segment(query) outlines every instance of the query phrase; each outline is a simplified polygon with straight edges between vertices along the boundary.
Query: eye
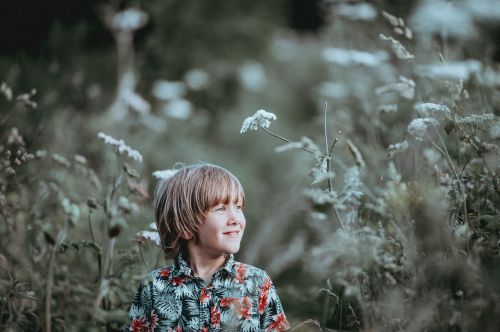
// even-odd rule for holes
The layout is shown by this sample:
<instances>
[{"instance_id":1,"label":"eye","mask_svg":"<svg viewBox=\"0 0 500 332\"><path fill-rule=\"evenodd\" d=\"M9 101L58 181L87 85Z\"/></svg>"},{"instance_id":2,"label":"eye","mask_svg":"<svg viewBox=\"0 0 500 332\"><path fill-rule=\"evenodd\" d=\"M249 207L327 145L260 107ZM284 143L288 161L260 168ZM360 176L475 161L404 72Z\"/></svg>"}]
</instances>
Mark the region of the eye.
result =
<instances>
[{"instance_id":1,"label":"eye","mask_svg":"<svg viewBox=\"0 0 500 332\"><path fill-rule=\"evenodd\" d=\"M241 204L237 204L236 207L236 209L241 210L243 209L243 206Z\"/></svg>"},{"instance_id":2,"label":"eye","mask_svg":"<svg viewBox=\"0 0 500 332\"><path fill-rule=\"evenodd\" d=\"M216 206L214 210L215 211L223 211L225 210L225 206L223 205L218 205L220 206Z\"/></svg>"}]
</instances>

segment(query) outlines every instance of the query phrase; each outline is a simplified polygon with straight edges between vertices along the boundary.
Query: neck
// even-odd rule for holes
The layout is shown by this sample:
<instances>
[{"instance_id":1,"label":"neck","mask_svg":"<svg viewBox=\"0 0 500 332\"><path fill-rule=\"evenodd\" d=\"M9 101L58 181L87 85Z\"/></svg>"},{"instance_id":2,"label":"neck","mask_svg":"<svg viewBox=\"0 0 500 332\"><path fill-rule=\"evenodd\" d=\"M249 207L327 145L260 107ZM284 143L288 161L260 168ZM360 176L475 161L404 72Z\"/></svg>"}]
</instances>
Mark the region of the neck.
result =
<instances>
[{"instance_id":1,"label":"neck","mask_svg":"<svg viewBox=\"0 0 500 332\"><path fill-rule=\"evenodd\" d=\"M194 274L196 276L208 282L212 280L213 275L224 265L226 260L224 256L210 257L189 251L189 263L190 267Z\"/></svg>"}]
</instances>

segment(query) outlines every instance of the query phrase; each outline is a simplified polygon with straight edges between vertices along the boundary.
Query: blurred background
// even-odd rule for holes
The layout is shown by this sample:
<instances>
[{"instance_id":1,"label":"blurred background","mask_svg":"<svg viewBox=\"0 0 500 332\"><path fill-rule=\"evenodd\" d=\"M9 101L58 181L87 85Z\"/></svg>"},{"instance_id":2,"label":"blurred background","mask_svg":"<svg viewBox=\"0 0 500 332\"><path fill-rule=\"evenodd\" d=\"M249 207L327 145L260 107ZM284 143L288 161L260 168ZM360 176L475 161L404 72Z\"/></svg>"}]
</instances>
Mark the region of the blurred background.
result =
<instances>
[{"instance_id":1,"label":"blurred background","mask_svg":"<svg viewBox=\"0 0 500 332\"><path fill-rule=\"evenodd\" d=\"M222 165L238 177L245 188L247 229L238 260L261 267L271 275L293 328L299 330L434 331L493 331L498 327L500 201L499 197L500 3L494 0L434 1L341 1L327 0L183 1L177 0L103 1L20 0L0 3L0 103L1 159L0 192L0 328L9 331L117 331L124 323L132 296L149 271L166 264L154 239L151 199L159 170L175 169L177 163L189 164L201 161ZM268 130L295 143L277 150L286 142L261 130L240 133L242 122L261 108L278 116Z\"/></svg>"}]
</instances>

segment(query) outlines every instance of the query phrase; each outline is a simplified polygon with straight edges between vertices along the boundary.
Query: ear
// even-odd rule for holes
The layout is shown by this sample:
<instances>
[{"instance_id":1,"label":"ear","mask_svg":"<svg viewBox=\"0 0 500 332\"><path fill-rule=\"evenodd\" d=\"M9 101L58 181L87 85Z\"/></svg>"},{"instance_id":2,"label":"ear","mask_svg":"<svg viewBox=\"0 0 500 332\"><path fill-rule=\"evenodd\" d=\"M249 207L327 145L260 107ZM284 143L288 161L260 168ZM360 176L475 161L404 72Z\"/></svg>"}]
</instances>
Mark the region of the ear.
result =
<instances>
[{"instance_id":1,"label":"ear","mask_svg":"<svg viewBox=\"0 0 500 332\"><path fill-rule=\"evenodd\" d=\"M187 241L192 239L193 237L193 235L189 232L182 232L180 235L180 236L182 239Z\"/></svg>"}]
</instances>

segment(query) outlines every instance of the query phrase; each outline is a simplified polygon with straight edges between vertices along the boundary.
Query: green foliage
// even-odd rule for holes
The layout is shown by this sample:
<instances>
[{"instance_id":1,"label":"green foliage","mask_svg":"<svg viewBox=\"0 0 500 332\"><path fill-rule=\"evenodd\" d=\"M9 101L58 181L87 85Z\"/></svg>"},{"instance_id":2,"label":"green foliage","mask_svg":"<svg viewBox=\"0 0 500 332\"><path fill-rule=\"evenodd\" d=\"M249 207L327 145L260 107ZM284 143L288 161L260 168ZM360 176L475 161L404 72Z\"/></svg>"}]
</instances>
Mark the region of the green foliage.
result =
<instances>
[{"instance_id":1,"label":"green foliage","mask_svg":"<svg viewBox=\"0 0 500 332\"><path fill-rule=\"evenodd\" d=\"M150 175L154 170L172 168L179 161L187 164L201 160L223 165L235 173L245 187L248 204L245 213L249 222L239 259L266 269L274 279L291 325L298 330L429 331L495 331L500 313L498 277L500 232L499 151L500 127L498 108L500 75L491 58L493 43L479 33L462 36L458 27L445 25L450 35L440 33L437 18L424 16L432 2L413 2L413 8L404 8L405 20L391 14L392 1L367 6L377 14L370 21L353 17L356 3L325 2L325 10L333 14L315 36L297 35L283 26L282 2L255 1L245 5L230 1L169 1L129 2L145 12L149 20L135 30L118 29L111 23L124 8L104 7L98 11L117 45L87 50L88 27L84 22L70 29L54 25L45 57L38 59L0 57L1 88L0 111L0 330L120 330L135 290L147 272L164 264L159 247L137 232L147 230L153 220L150 197L155 181ZM263 107L278 118L264 129L274 137L252 133L238 134L244 117ZM470 30L492 29L479 11L468 10L465 2L448 2L454 11L469 14ZM154 87L166 81L172 90L160 97ZM101 131L126 140L134 149L117 140L96 137ZM286 144L273 151L271 140L276 139ZM141 164L134 151L144 156Z\"/></svg>"}]
</instances>

